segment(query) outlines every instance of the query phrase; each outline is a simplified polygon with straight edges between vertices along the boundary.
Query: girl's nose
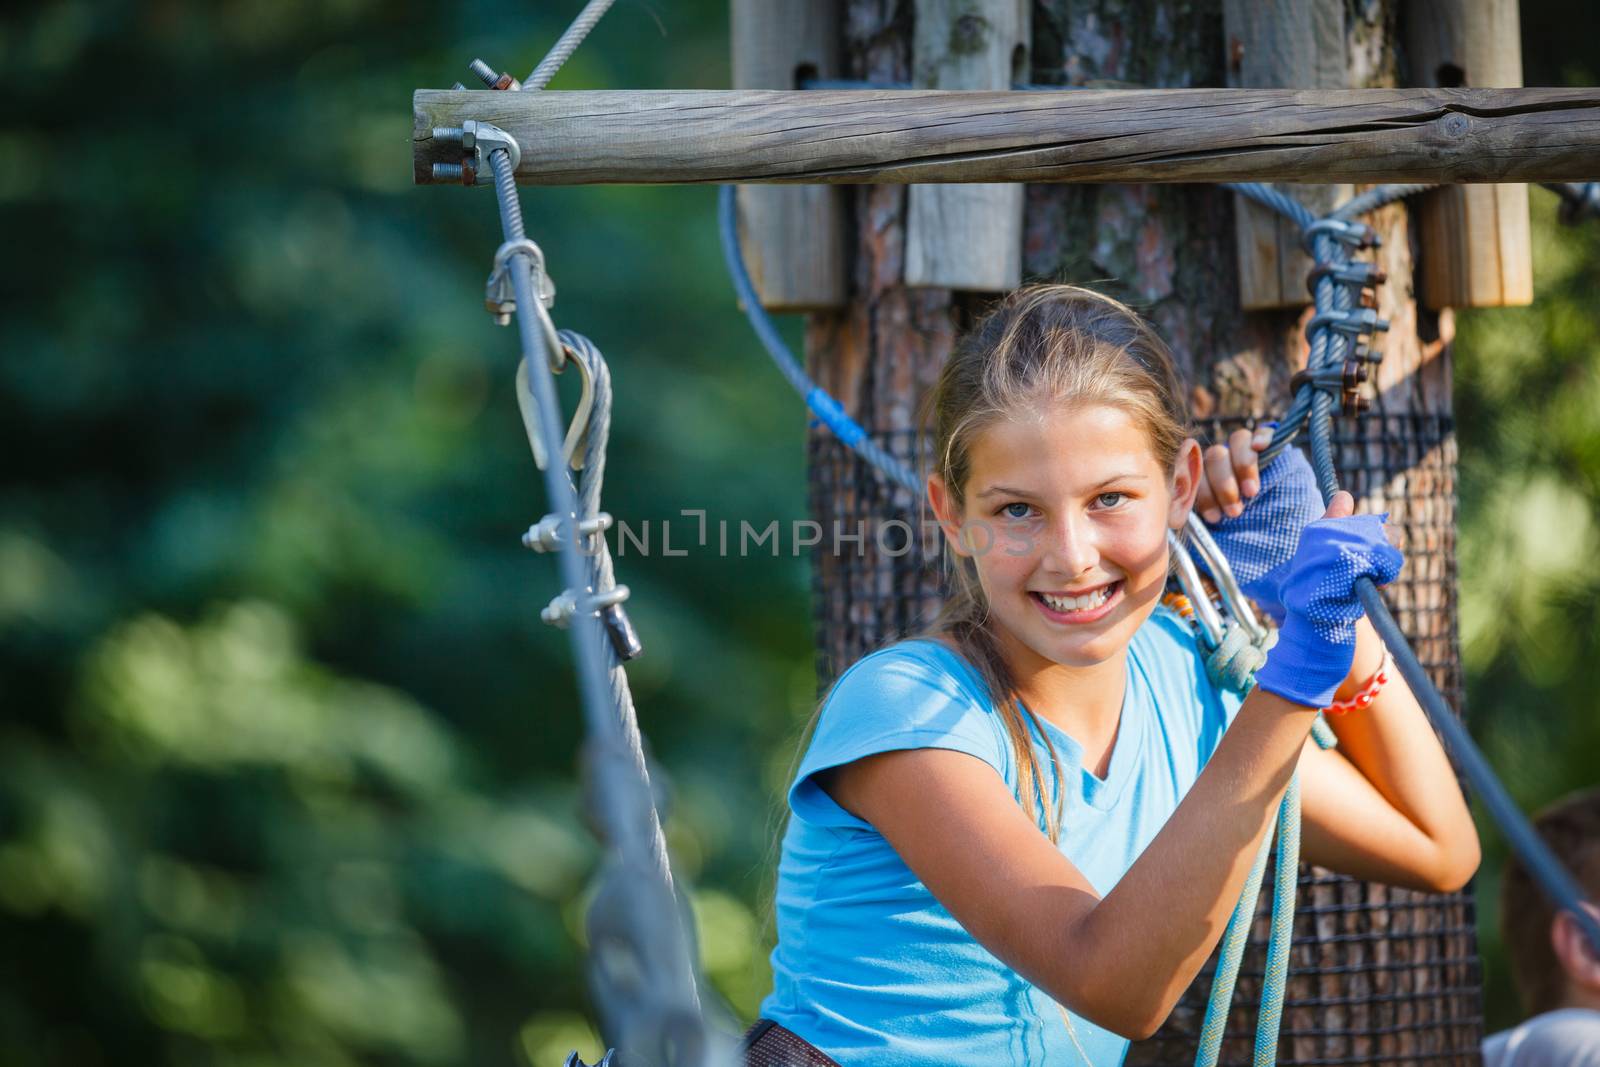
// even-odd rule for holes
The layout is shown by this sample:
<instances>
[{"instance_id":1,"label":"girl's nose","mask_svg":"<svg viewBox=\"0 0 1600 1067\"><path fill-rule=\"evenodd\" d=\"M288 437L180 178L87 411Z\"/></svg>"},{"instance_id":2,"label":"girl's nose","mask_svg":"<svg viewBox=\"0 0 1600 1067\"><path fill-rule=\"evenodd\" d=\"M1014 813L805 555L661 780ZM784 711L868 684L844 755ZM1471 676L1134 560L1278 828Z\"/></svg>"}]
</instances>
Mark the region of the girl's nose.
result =
<instances>
[{"instance_id":1,"label":"girl's nose","mask_svg":"<svg viewBox=\"0 0 1600 1067\"><path fill-rule=\"evenodd\" d=\"M1093 525L1086 516L1069 514L1053 527L1045 545L1042 564L1069 579L1090 571L1098 561L1098 549Z\"/></svg>"}]
</instances>

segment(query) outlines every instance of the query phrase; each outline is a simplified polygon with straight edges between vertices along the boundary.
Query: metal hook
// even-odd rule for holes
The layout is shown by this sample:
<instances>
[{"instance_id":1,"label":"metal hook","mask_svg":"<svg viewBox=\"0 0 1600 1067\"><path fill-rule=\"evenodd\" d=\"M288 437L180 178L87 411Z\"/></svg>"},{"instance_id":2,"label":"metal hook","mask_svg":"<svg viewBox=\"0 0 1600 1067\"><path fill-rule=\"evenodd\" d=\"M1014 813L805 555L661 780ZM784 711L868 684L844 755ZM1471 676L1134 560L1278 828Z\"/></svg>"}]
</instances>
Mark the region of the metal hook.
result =
<instances>
[{"instance_id":1,"label":"metal hook","mask_svg":"<svg viewBox=\"0 0 1600 1067\"><path fill-rule=\"evenodd\" d=\"M1192 604L1203 631L1208 647L1212 649L1219 647L1225 633L1225 623L1206 593L1197 568L1186 548L1173 531L1168 531L1168 537L1170 554L1180 586Z\"/></svg>"},{"instance_id":2,"label":"metal hook","mask_svg":"<svg viewBox=\"0 0 1600 1067\"><path fill-rule=\"evenodd\" d=\"M594 383L589 367L583 360L569 354L559 340L552 337L548 339L563 356L559 370L568 364L577 366L581 384L581 392L577 407L568 426L562 450L562 460L574 470L582 470L585 458L579 450L580 445L587 445L589 426L594 404ZM536 464L540 470L546 470L549 460L539 422L536 401L530 388L528 364L525 356L519 363L516 375L516 392L519 408L526 433Z\"/></svg>"},{"instance_id":3,"label":"metal hook","mask_svg":"<svg viewBox=\"0 0 1600 1067\"><path fill-rule=\"evenodd\" d=\"M1254 641L1265 640L1268 630L1260 623L1238 583L1229 562L1198 515L1191 511L1186 522L1190 539L1211 572L1219 592L1226 607Z\"/></svg>"}]
</instances>

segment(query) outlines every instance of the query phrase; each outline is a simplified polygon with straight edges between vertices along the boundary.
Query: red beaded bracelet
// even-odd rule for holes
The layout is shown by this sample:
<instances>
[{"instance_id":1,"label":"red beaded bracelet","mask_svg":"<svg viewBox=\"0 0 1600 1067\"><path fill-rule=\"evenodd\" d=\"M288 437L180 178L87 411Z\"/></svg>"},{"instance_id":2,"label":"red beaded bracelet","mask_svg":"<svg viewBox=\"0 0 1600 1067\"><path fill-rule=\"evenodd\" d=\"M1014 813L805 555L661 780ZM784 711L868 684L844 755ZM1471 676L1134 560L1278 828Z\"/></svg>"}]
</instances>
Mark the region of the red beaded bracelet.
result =
<instances>
[{"instance_id":1,"label":"red beaded bracelet","mask_svg":"<svg viewBox=\"0 0 1600 1067\"><path fill-rule=\"evenodd\" d=\"M1371 680L1363 690L1348 700L1336 702L1322 709L1324 714L1341 715L1352 711L1365 710L1377 696L1387 682L1392 662L1389 652L1385 649L1384 656Z\"/></svg>"}]
</instances>

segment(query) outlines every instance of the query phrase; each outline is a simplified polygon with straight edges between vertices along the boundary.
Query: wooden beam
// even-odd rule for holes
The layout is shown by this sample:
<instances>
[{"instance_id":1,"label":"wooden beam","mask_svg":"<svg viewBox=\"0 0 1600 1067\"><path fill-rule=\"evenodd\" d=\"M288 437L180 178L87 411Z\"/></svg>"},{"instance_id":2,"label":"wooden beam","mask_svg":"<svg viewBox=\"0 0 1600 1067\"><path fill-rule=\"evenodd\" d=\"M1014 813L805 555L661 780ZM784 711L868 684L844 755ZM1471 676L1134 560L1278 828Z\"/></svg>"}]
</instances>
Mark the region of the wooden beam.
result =
<instances>
[{"instance_id":1,"label":"wooden beam","mask_svg":"<svg viewBox=\"0 0 1600 1067\"><path fill-rule=\"evenodd\" d=\"M763 307L773 312L807 312L842 306L847 300L845 265L845 189L835 185L794 185L790 186L741 186L737 191L740 238L745 259ZM801 77L837 78L841 74L839 63L838 3L833 0L732 0L730 12L733 82L737 89L798 89Z\"/></svg>"},{"instance_id":2,"label":"wooden beam","mask_svg":"<svg viewBox=\"0 0 1600 1067\"><path fill-rule=\"evenodd\" d=\"M1422 197L1418 206L1422 254L1420 258L1420 298L1428 308L1529 305L1533 296L1528 190L1525 184L1499 184L1437 190ZM1423 86L1515 87L1523 84L1518 0L1409 0L1403 10L1413 82Z\"/></svg>"},{"instance_id":3,"label":"wooden beam","mask_svg":"<svg viewBox=\"0 0 1600 1067\"><path fill-rule=\"evenodd\" d=\"M1590 180L1600 176L1600 87L1519 89L1380 89L1332 91L1201 89L1026 92L850 91L666 91L504 92L419 90L415 95L414 165L418 183L431 183L430 163L453 159L448 145L435 143L430 131L472 118L494 124L517 138L523 155L516 175L525 184L1029 182L1185 182L1238 181L1465 182Z\"/></svg>"},{"instance_id":4,"label":"wooden beam","mask_svg":"<svg viewBox=\"0 0 1600 1067\"><path fill-rule=\"evenodd\" d=\"M1346 84L1345 0L1277 0L1266 8L1257 0L1224 0L1224 41L1228 86L1242 88L1344 89ZM1241 306L1247 310L1303 306L1308 300L1306 279L1313 262L1303 249L1298 226L1278 213L1237 194L1234 198ZM1326 214L1353 193L1350 185L1302 185L1291 194L1318 216Z\"/></svg>"},{"instance_id":5,"label":"wooden beam","mask_svg":"<svg viewBox=\"0 0 1600 1067\"><path fill-rule=\"evenodd\" d=\"M1017 183L927 184L913 185L909 191L906 233L905 282L910 286L1007 293L1021 283L1024 186ZM1028 53L1031 42L1031 4L1026 0L916 0L913 42L913 82L916 87L949 90L1006 90L1029 75Z\"/></svg>"}]
</instances>

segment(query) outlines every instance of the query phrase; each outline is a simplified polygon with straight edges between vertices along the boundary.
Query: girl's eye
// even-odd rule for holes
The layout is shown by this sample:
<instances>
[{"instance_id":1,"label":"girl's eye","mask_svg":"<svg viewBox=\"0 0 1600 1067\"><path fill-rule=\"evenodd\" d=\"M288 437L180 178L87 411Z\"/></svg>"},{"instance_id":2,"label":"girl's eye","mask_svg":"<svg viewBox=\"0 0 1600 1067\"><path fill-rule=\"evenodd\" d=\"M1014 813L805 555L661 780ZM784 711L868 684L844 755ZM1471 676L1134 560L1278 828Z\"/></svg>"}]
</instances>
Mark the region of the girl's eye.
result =
<instances>
[{"instance_id":1,"label":"girl's eye","mask_svg":"<svg viewBox=\"0 0 1600 1067\"><path fill-rule=\"evenodd\" d=\"M1015 502L1003 506L1000 510L1001 514L1006 517L1015 520L1022 520L1028 518L1028 513L1031 509L1031 505L1020 502ZM1020 514L1012 509L1022 509Z\"/></svg>"},{"instance_id":2,"label":"girl's eye","mask_svg":"<svg viewBox=\"0 0 1600 1067\"><path fill-rule=\"evenodd\" d=\"M1126 498L1126 494L1118 492L1101 493L1096 499L1098 504L1104 508L1114 508Z\"/></svg>"}]
</instances>

